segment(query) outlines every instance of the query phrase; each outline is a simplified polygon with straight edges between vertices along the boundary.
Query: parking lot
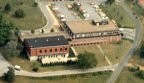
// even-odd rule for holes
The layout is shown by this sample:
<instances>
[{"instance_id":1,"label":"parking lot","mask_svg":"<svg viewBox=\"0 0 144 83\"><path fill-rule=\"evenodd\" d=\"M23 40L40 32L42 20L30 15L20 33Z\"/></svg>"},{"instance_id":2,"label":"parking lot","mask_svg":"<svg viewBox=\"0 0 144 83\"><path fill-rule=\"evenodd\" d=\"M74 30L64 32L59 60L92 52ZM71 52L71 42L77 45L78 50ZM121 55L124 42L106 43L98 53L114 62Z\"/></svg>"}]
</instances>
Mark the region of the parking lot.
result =
<instances>
[{"instance_id":1,"label":"parking lot","mask_svg":"<svg viewBox=\"0 0 144 83\"><path fill-rule=\"evenodd\" d=\"M101 0L84 0L86 1L82 0L78 0L80 1L62 1L50 2L56 5L54 6L58 9L56 11L59 13L57 14L64 15L65 19L68 21L72 21L83 20L83 19L80 18L76 13L76 12L69 9L68 8L68 7L66 6L71 5L75 2L81 4L81 9L83 9L88 16L87 17L86 16L84 20L90 20L95 19L93 20L98 20L98 21L102 19L100 15L99 17L98 11L97 13L95 6L94 8L94 5L97 6L103 1Z\"/></svg>"}]
</instances>

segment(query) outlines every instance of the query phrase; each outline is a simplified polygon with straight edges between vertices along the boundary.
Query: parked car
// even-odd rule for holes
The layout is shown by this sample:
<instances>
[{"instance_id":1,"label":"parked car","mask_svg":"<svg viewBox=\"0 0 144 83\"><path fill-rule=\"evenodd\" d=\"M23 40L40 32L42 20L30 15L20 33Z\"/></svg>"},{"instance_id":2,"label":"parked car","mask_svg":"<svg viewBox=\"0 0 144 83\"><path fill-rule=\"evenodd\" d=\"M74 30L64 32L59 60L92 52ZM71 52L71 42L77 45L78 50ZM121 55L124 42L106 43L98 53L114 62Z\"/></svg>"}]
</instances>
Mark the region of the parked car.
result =
<instances>
[{"instance_id":1,"label":"parked car","mask_svg":"<svg viewBox=\"0 0 144 83\"><path fill-rule=\"evenodd\" d=\"M15 65L14 68L15 69L20 71L21 67L19 65Z\"/></svg>"}]
</instances>

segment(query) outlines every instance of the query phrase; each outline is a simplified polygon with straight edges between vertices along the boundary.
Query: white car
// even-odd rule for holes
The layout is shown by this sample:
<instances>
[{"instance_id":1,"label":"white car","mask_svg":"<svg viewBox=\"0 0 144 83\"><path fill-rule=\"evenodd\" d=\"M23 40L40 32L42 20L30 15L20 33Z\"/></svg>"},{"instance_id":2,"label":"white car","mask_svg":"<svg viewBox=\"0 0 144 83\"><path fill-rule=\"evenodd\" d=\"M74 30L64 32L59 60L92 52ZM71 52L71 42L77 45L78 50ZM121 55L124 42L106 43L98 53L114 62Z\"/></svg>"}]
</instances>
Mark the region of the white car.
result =
<instances>
[{"instance_id":1,"label":"white car","mask_svg":"<svg viewBox=\"0 0 144 83\"><path fill-rule=\"evenodd\" d=\"M22 68L18 65L16 65L15 64L14 69L19 70Z\"/></svg>"}]
</instances>

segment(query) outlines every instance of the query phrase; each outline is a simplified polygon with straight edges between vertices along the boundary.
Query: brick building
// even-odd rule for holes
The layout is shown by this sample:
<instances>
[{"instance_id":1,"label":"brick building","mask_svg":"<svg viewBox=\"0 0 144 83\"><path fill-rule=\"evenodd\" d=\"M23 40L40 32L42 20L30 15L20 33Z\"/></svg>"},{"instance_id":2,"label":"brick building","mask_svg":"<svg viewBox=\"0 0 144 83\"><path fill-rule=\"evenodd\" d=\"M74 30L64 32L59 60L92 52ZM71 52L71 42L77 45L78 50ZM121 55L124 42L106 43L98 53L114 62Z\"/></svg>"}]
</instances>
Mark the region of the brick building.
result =
<instances>
[{"instance_id":1,"label":"brick building","mask_svg":"<svg viewBox=\"0 0 144 83\"><path fill-rule=\"evenodd\" d=\"M51 37L46 37L34 38L24 39L24 43L28 56L30 60L30 61L39 60L43 63L50 63L63 62L67 62L69 54L69 49L70 47L68 41L62 36L55 36Z\"/></svg>"},{"instance_id":2,"label":"brick building","mask_svg":"<svg viewBox=\"0 0 144 83\"><path fill-rule=\"evenodd\" d=\"M121 34L117 26L113 22L109 20L105 23L103 24L102 22L100 26L100 23L99 23L95 25L91 22L93 21L87 21L83 20L79 21L68 21L64 23L64 26L68 33L72 38L72 41L70 43L71 45L75 45L90 44L96 43L111 42L117 42L121 40Z\"/></svg>"}]
</instances>

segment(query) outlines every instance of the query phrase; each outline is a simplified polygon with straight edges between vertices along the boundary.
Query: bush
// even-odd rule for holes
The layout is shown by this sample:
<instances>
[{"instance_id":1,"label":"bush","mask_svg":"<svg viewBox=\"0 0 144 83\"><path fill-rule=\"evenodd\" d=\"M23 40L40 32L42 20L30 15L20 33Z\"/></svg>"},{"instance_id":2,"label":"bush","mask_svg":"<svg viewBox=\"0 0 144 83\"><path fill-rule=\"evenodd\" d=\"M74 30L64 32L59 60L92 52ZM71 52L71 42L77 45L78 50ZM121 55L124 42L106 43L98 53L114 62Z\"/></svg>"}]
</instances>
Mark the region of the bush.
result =
<instances>
[{"instance_id":1,"label":"bush","mask_svg":"<svg viewBox=\"0 0 144 83\"><path fill-rule=\"evenodd\" d=\"M24 18L25 16L25 14L23 10L21 9L19 9L15 11L15 17L20 18Z\"/></svg>"},{"instance_id":2,"label":"bush","mask_svg":"<svg viewBox=\"0 0 144 83\"><path fill-rule=\"evenodd\" d=\"M3 77L5 81L9 82L7 83L12 83L14 81L15 77L15 73L13 68L8 68L10 69L6 72L8 73L4 73Z\"/></svg>"},{"instance_id":3,"label":"bush","mask_svg":"<svg viewBox=\"0 0 144 83\"><path fill-rule=\"evenodd\" d=\"M38 5L37 1L36 3L35 1L33 4L34 7L37 7Z\"/></svg>"},{"instance_id":4,"label":"bush","mask_svg":"<svg viewBox=\"0 0 144 83\"><path fill-rule=\"evenodd\" d=\"M4 8L4 11L7 12L11 11L11 7L9 3L7 3Z\"/></svg>"},{"instance_id":5,"label":"bush","mask_svg":"<svg viewBox=\"0 0 144 83\"><path fill-rule=\"evenodd\" d=\"M144 71L141 70L137 72L137 76L143 79L144 79Z\"/></svg>"},{"instance_id":6,"label":"bush","mask_svg":"<svg viewBox=\"0 0 144 83\"><path fill-rule=\"evenodd\" d=\"M32 29L31 32L33 35L35 32L35 30Z\"/></svg>"},{"instance_id":7,"label":"bush","mask_svg":"<svg viewBox=\"0 0 144 83\"><path fill-rule=\"evenodd\" d=\"M132 67L128 67L128 70L132 72L136 72L138 70L136 68Z\"/></svg>"},{"instance_id":8,"label":"bush","mask_svg":"<svg viewBox=\"0 0 144 83\"><path fill-rule=\"evenodd\" d=\"M79 68L83 68L83 69L95 67L97 64L97 59L95 58L95 54L93 53L87 52L83 52L85 53L80 53L78 56L78 66Z\"/></svg>"},{"instance_id":9,"label":"bush","mask_svg":"<svg viewBox=\"0 0 144 83\"><path fill-rule=\"evenodd\" d=\"M38 67L34 67L32 70L35 72L36 72L40 69Z\"/></svg>"},{"instance_id":10,"label":"bush","mask_svg":"<svg viewBox=\"0 0 144 83\"><path fill-rule=\"evenodd\" d=\"M36 62L32 64L34 65L33 66L32 71L37 72L39 70L38 65L38 63Z\"/></svg>"}]
</instances>

